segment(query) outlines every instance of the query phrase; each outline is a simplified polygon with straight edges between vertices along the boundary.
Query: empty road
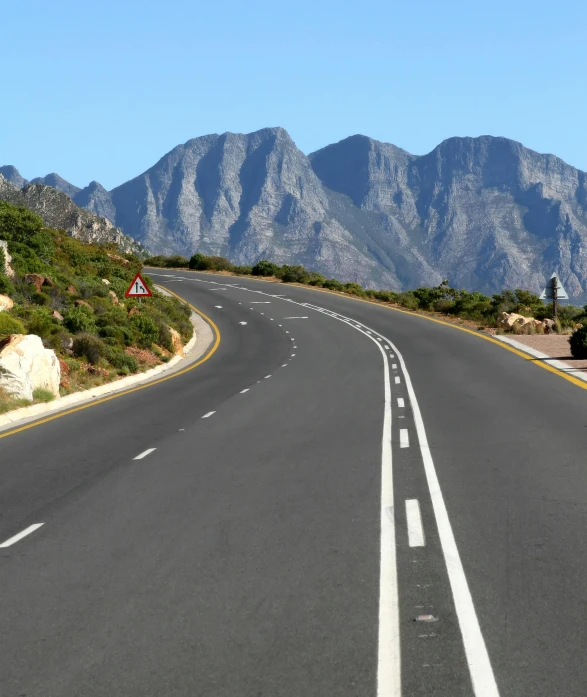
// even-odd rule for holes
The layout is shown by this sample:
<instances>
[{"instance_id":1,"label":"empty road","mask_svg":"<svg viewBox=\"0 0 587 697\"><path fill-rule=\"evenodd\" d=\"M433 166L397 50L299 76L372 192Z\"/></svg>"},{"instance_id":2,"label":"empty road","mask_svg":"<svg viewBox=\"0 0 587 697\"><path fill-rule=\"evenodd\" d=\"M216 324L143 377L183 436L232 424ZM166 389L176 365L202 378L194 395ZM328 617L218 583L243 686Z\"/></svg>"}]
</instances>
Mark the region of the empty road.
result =
<instances>
[{"instance_id":1,"label":"empty road","mask_svg":"<svg viewBox=\"0 0 587 697\"><path fill-rule=\"evenodd\" d=\"M219 697L585 697L587 678L587 609L585 585L587 574L587 391L488 340L421 317L306 288L210 274L151 270L152 277L212 319L220 332L220 345L202 364L180 376L15 433L0 431L0 697L210 696Z\"/></svg>"}]
</instances>

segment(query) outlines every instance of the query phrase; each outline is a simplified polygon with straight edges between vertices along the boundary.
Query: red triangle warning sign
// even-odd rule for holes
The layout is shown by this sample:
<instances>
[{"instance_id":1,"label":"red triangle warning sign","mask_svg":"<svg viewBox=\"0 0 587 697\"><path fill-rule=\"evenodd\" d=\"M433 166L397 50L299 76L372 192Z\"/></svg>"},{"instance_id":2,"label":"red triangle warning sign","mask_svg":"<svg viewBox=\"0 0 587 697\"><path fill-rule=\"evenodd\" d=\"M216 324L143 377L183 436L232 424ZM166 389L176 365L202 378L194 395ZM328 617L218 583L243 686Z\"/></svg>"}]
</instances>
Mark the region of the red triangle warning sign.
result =
<instances>
[{"instance_id":1,"label":"red triangle warning sign","mask_svg":"<svg viewBox=\"0 0 587 697\"><path fill-rule=\"evenodd\" d=\"M138 272L125 294L125 297L152 297L152 293L143 279Z\"/></svg>"}]
</instances>

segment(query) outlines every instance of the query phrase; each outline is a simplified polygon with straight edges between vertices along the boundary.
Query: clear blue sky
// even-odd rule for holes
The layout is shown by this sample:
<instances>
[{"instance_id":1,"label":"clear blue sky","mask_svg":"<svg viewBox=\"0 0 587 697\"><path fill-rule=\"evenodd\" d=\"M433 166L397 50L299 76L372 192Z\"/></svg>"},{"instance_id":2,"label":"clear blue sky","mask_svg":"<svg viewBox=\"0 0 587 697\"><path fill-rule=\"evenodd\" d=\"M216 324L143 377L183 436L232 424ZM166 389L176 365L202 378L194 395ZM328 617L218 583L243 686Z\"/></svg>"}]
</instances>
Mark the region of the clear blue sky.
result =
<instances>
[{"instance_id":1,"label":"clear blue sky","mask_svg":"<svg viewBox=\"0 0 587 697\"><path fill-rule=\"evenodd\" d=\"M0 164L15 164L27 179L54 171L80 187L96 179L109 189L143 172L177 144L206 133L249 132L268 126L284 126L300 148L307 153L358 132L391 143L422 155L447 137L489 134L513 138L538 151L554 153L576 167L587 171L587 4L583 1L503 0L481 3L470 0L360 0L299 0L287 3L262 0L227 0L223 2L104 0L99 3L60 0L2 3L2 91L0 99Z\"/></svg>"}]
</instances>

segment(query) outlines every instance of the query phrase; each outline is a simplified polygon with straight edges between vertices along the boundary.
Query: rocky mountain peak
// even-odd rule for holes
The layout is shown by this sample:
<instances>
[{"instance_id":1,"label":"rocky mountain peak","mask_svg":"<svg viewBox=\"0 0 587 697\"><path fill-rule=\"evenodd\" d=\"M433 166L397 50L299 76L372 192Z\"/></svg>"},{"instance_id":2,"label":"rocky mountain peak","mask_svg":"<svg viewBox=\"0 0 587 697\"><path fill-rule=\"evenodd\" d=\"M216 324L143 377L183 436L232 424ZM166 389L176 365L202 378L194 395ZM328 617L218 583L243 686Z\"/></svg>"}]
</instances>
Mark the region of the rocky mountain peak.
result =
<instances>
[{"instance_id":1,"label":"rocky mountain peak","mask_svg":"<svg viewBox=\"0 0 587 697\"><path fill-rule=\"evenodd\" d=\"M11 165L0 166L0 174L11 184L17 188L20 189L27 185L29 182L24 178L20 174L17 168Z\"/></svg>"},{"instance_id":2,"label":"rocky mountain peak","mask_svg":"<svg viewBox=\"0 0 587 697\"><path fill-rule=\"evenodd\" d=\"M71 198L82 189L68 182L59 175L55 173L51 173L43 177L38 177L31 180L31 184L39 184L49 186L62 192Z\"/></svg>"}]
</instances>

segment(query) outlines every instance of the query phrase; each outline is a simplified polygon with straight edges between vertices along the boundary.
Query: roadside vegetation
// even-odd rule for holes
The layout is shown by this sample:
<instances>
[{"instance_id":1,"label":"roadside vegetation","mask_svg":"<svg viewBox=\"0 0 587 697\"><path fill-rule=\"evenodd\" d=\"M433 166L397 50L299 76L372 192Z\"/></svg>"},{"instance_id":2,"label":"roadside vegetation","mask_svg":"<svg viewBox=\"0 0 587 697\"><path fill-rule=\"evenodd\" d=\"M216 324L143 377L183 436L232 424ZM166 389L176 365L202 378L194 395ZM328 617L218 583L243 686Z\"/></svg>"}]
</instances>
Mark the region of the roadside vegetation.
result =
<instances>
[{"instance_id":1,"label":"roadside vegetation","mask_svg":"<svg viewBox=\"0 0 587 697\"><path fill-rule=\"evenodd\" d=\"M178 336L183 344L191 338L193 330L190 320L190 310L176 299L167 297L155 291L149 277L144 278L153 291L153 297L139 301L125 298L124 294L143 262L130 254L120 254L115 245L103 246L83 243L70 237L63 231L45 228L41 218L24 208L0 201L0 240L6 240L14 274L11 278L5 272L4 252L0 248L0 294L7 296L15 303L13 307L0 313L0 347L10 334L35 334L40 336L45 347L53 349L60 359L62 378L60 393L64 394L98 385L123 375L135 373L167 360L173 355ZM0 394L0 413L14 407L7 404L13 400L3 390ZM37 390L34 401L48 401L52 394Z\"/></svg>"},{"instance_id":2,"label":"roadside vegetation","mask_svg":"<svg viewBox=\"0 0 587 697\"><path fill-rule=\"evenodd\" d=\"M532 317L541 321L554 318L552 303L546 304L536 295L524 289L504 290L491 296L451 287L448 280L435 287L422 287L405 292L365 289L356 283L345 283L306 269L302 266L278 265L263 259L253 266L239 266L222 257L196 254L189 259L179 256L158 256L145 259L145 265L169 268L186 268L202 271L224 272L270 278L286 283L297 283L326 289L387 304L407 310L440 315L447 319L459 319L474 323L480 329L498 328L498 322L503 312L520 314L525 317ZM557 322L554 327L555 332L570 332L578 323L587 322L587 306L581 308L559 304ZM523 326L514 324L511 328L505 327L496 330L514 333L533 333L542 330L530 324Z\"/></svg>"}]
</instances>

